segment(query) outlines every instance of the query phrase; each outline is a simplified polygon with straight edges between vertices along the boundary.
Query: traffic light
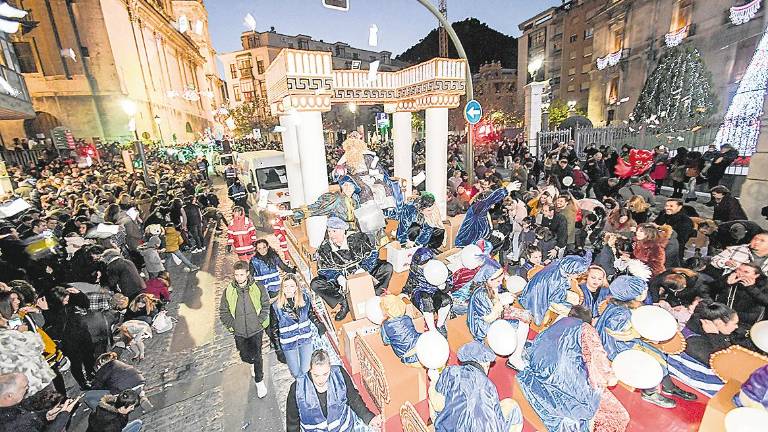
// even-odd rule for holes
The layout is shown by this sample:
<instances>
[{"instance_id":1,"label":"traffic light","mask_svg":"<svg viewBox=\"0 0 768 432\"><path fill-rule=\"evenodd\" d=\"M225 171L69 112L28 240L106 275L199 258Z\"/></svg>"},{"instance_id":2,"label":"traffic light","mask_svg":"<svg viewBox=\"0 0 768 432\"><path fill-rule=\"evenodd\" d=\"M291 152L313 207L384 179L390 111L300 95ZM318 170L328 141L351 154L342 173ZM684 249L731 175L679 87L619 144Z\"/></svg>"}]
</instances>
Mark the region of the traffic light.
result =
<instances>
[{"instance_id":1,"label":"traffic light","mask_svg":"<svg viewBox=\"0 0 768 432\"><path fill-rule=\"evenodd\" d=\"M323 6L327 8L332 9L344 11L349 11L349 0L322 0Z\"/></svg>"}]
</instances>

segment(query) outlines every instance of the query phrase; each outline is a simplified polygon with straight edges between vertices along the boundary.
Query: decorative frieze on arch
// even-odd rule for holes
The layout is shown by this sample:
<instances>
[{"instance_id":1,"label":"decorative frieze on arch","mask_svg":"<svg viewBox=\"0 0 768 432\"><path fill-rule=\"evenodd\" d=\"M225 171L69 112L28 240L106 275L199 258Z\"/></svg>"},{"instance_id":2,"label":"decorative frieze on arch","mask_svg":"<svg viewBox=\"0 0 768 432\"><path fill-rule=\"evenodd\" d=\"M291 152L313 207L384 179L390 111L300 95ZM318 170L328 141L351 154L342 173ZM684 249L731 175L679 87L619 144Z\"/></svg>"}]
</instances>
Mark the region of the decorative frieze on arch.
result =
<instances>
[{"instance_id":1,"label":"decorative frieze on arch","mask_svg":"<svg viewBox=\"0 0 768 432\"><path fill-rule=\"evenodd\" d=\"M332 70L332 53L326 52L283 49L266 70L266 83L269 103L273 115L280 115L292 110L303 111L329 111L333 103L353 103L362 105L385 104L390 110L403 111L417 111L429 108L455 108L459 106L460 98L464 93L467 68L465 60L438 58L395 72L377 72L372 75L363 70Z\"/></svg>"}]
</instances>

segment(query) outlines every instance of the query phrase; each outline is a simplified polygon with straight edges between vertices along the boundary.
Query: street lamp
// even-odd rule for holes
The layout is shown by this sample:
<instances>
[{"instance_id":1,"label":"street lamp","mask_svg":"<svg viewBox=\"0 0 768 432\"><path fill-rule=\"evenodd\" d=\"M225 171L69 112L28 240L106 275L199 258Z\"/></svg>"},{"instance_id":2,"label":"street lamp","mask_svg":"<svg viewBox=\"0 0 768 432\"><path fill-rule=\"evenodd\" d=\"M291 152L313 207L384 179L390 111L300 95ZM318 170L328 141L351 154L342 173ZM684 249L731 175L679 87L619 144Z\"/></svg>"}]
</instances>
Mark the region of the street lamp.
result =
<instances>
[{"instance_id":1,"label":"street lamp","mask_svg":"<svg viewBox=\"0 0 768 432\"><path fill-rule=\"evenodd\" d=\"M158 128L160 139L160 143L163 148L164 146L164 142L163 137L162 130L160 126L161 122L161 119L159 115L155 115L154 118L154 120Z\"/></svg>"},{"instance_id":2,"label":"street lamp","mask_svg":"<svg viewBox=\"0 0 768 432\"><path fill-rule=\"evenodd\" d=\"M136 104L132 101L127 99L120 102L124 111L130 118L129 129L132 129L137 143L142 163L143 173L145 184L149 189L150 186L149 181L149 177L143 143L142 143L139 137L136 125L135 115L137 111Z\"/></svg>"}]
</instances>

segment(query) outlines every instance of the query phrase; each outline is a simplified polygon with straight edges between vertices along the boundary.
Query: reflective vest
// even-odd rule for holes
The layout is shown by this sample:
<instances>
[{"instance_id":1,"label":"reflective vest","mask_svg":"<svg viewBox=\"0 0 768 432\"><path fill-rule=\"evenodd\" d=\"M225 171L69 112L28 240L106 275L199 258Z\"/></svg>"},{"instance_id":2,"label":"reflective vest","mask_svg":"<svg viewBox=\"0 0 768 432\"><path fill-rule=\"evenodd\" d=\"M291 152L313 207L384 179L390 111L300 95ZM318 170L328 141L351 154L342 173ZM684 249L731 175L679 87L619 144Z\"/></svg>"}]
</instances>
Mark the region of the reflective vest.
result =
<instances>
[{"instance_id":1,"label":"reflective vest","mask_svg":"<svg viewBox=\"0 0 768 432\"><path fill-rule=\"evenodd\" d=\"M340 366L333 365L331 369L328 383L327 396L327 418L323 414L314 384L311 380L309 373L306 373L296 380L296 396L302 432L318 431L327 432L353 432L355 421L355 415L347 403L346 387Z\"/></svg>"},{"instance_id":2,"label":"reflective vest","mask_svg":"<svg viewBox=\"0 0 768 432\"><path fill-rule=\"evenodd\" d=\"M237 176L237 170L233 167L229 167L225 169L225 178L228 180L234 180Z\"/></svg>"},{"instance_id":3,"label":"reflective vest","mask_svg":"<svg viewBox=\"0 0 768 432\"><path fill-rule=\"evenodd\" d=\"M305 306L299 309L294 309L297 315L297 319L278 306L277 302L272 303L272 307L276 315L279 333L279 341L283 351L290 351L311 342L313 337L312 333L311 322L309 319L311 300L305 292L303 295Z\"/></svg>"},{"instance_id":4,"label":"reflective vest","mask_svg":"<svg viewBox=\"0 0 768 432\"><path fill-rule=\"evenodd\" d=\"M228 309L232 317L235 317L236 310L239 293L233 281L227 287L225 290L225 295L227 302ZM261 292L257 282L252 282L248 288L248 293L256 313L260 313L261 309ZM268 315L262 324L262 326L265 330L269 325L270 319ZM232 327L227 330L233 331Z\"/></svg>"},{"instance_id":5,"label":"reflective vest","mask_svg":"<svg viewBox=\"0 0 768 432\"><path fill-rule=\"evenodd\" d=\"M276 263L267 263L255 256L251 260L251 265L253 270L254 280L261 282L269 293L275 293L279 291L280 283L280 277Z\"/></svg>"}]
</instances>

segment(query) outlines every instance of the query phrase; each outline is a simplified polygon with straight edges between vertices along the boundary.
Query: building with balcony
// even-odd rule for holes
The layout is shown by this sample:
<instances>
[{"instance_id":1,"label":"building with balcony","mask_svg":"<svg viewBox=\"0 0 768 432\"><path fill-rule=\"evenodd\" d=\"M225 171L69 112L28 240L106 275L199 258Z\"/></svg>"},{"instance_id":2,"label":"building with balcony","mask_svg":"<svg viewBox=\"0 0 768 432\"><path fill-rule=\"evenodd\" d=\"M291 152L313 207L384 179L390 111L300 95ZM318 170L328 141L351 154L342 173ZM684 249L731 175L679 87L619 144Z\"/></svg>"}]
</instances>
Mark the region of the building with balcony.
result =
<instances>
[{"instance_id":1,"label":"building with balcony","mask_svg":"<svg viewBox=\"0 0 768 432\"><path fill-rule=\"evenodd\" d=\"M522 105L518 105L517 91L518 79L518 73L516 69L510 68L503 68L500 62L489 62L481 65L478 72L472 75L474 97L481 105L485 113L497 111L512 115L522 114ZM449 121L450 129L456 131L462 131L466 126L463 110L450 110L449 115ZM466 96L462 96L460 106L464 106L466 102Z\"/></svg>"},{"instance_id":2,"label":"building with balcony","mask_svg":"<svg viewBox=\"0 0 768 432\"><path fill-rule=\"evenodd\" d=\"M219 58L224 66L226 83L230 107L235 107L245 102L256 102L258 115L265 119L271 117L269 105L266 100L267 93L265 71L283 48L291 48L304 50L332 52L332 68L337 69L356 69L367 70L371 62L379 61L378 71L396 71L408 65L406 63L392 59L392 53L387 51L379 52L355 48L344 42L329 43L321 40L315 40L310 36L301 34L293 36L277 33L273 27L268 32L243 32L241 36L242 50L219 54Z\"/></svg>"},{"instance_id":3,"label":"building with balcony","mask_svg":"<svg viewBox=\"0 0 768 432\"><path fill-rule=\"evenodd\" d=\"M0 49L2 49L2 55L0 55L0 86L0 120L17 120L30 119L35 117L35 112L33 108L29 92L26 85L24 77L20 72L20 64L15 52L8 38L8 34L0 32ZM0 144L10 144L10 142L6 143L0 140Z\"/></svg>"},{"instance_id":4,"label":"building with balcony","mask_svg":"<svg viewBox=\"0 0 768 432\"><path fill-rule=\"evenodd\" d=\"M57 126L66 126L76 137L109 140L131 139L130 118L123 108L123 102L130 100L136 105L135 126L139 135L152 140L162 139L166 142L189 142L200 138L202 133L213 124L212 111L225 100L224 88L216 76L215 55L208 36L207 12L201 0L85 0L71 1L15 0L15 6L29 11L28 19L37 22L37 27L25 34L16 34L9 39L18 57L20 69L26 79L36 118L23 121L0 121L0 134L6 143L14 137L34 137L40 134L50 137L50 130Z\"/></svg>"},{"instance_id":5,"label":"building with balcony","mask_svg":"<svg viewBox=\"0 0 768 432\"><path fill-rule=\"evenodd\" d=\"M525 71L533 60L540 58L545 61L537 76L537 80L550 80L550 99L575 100L581 106L587 108L588 116L595 125L615 124L628 118L648 76L652 73L663 51L676 44L690 44L699 50L712 76L713 89L719 99L718 115L725 111L764 31L764 8L759 9L752 19L740 25L734 24L729 17L734 2L727 0L570 0L557 7L551 8L520 24L523 34L519 40L518 70ZM518 87L531 81L531 76L518 76Z\"/></svg>"}]
</instances>

